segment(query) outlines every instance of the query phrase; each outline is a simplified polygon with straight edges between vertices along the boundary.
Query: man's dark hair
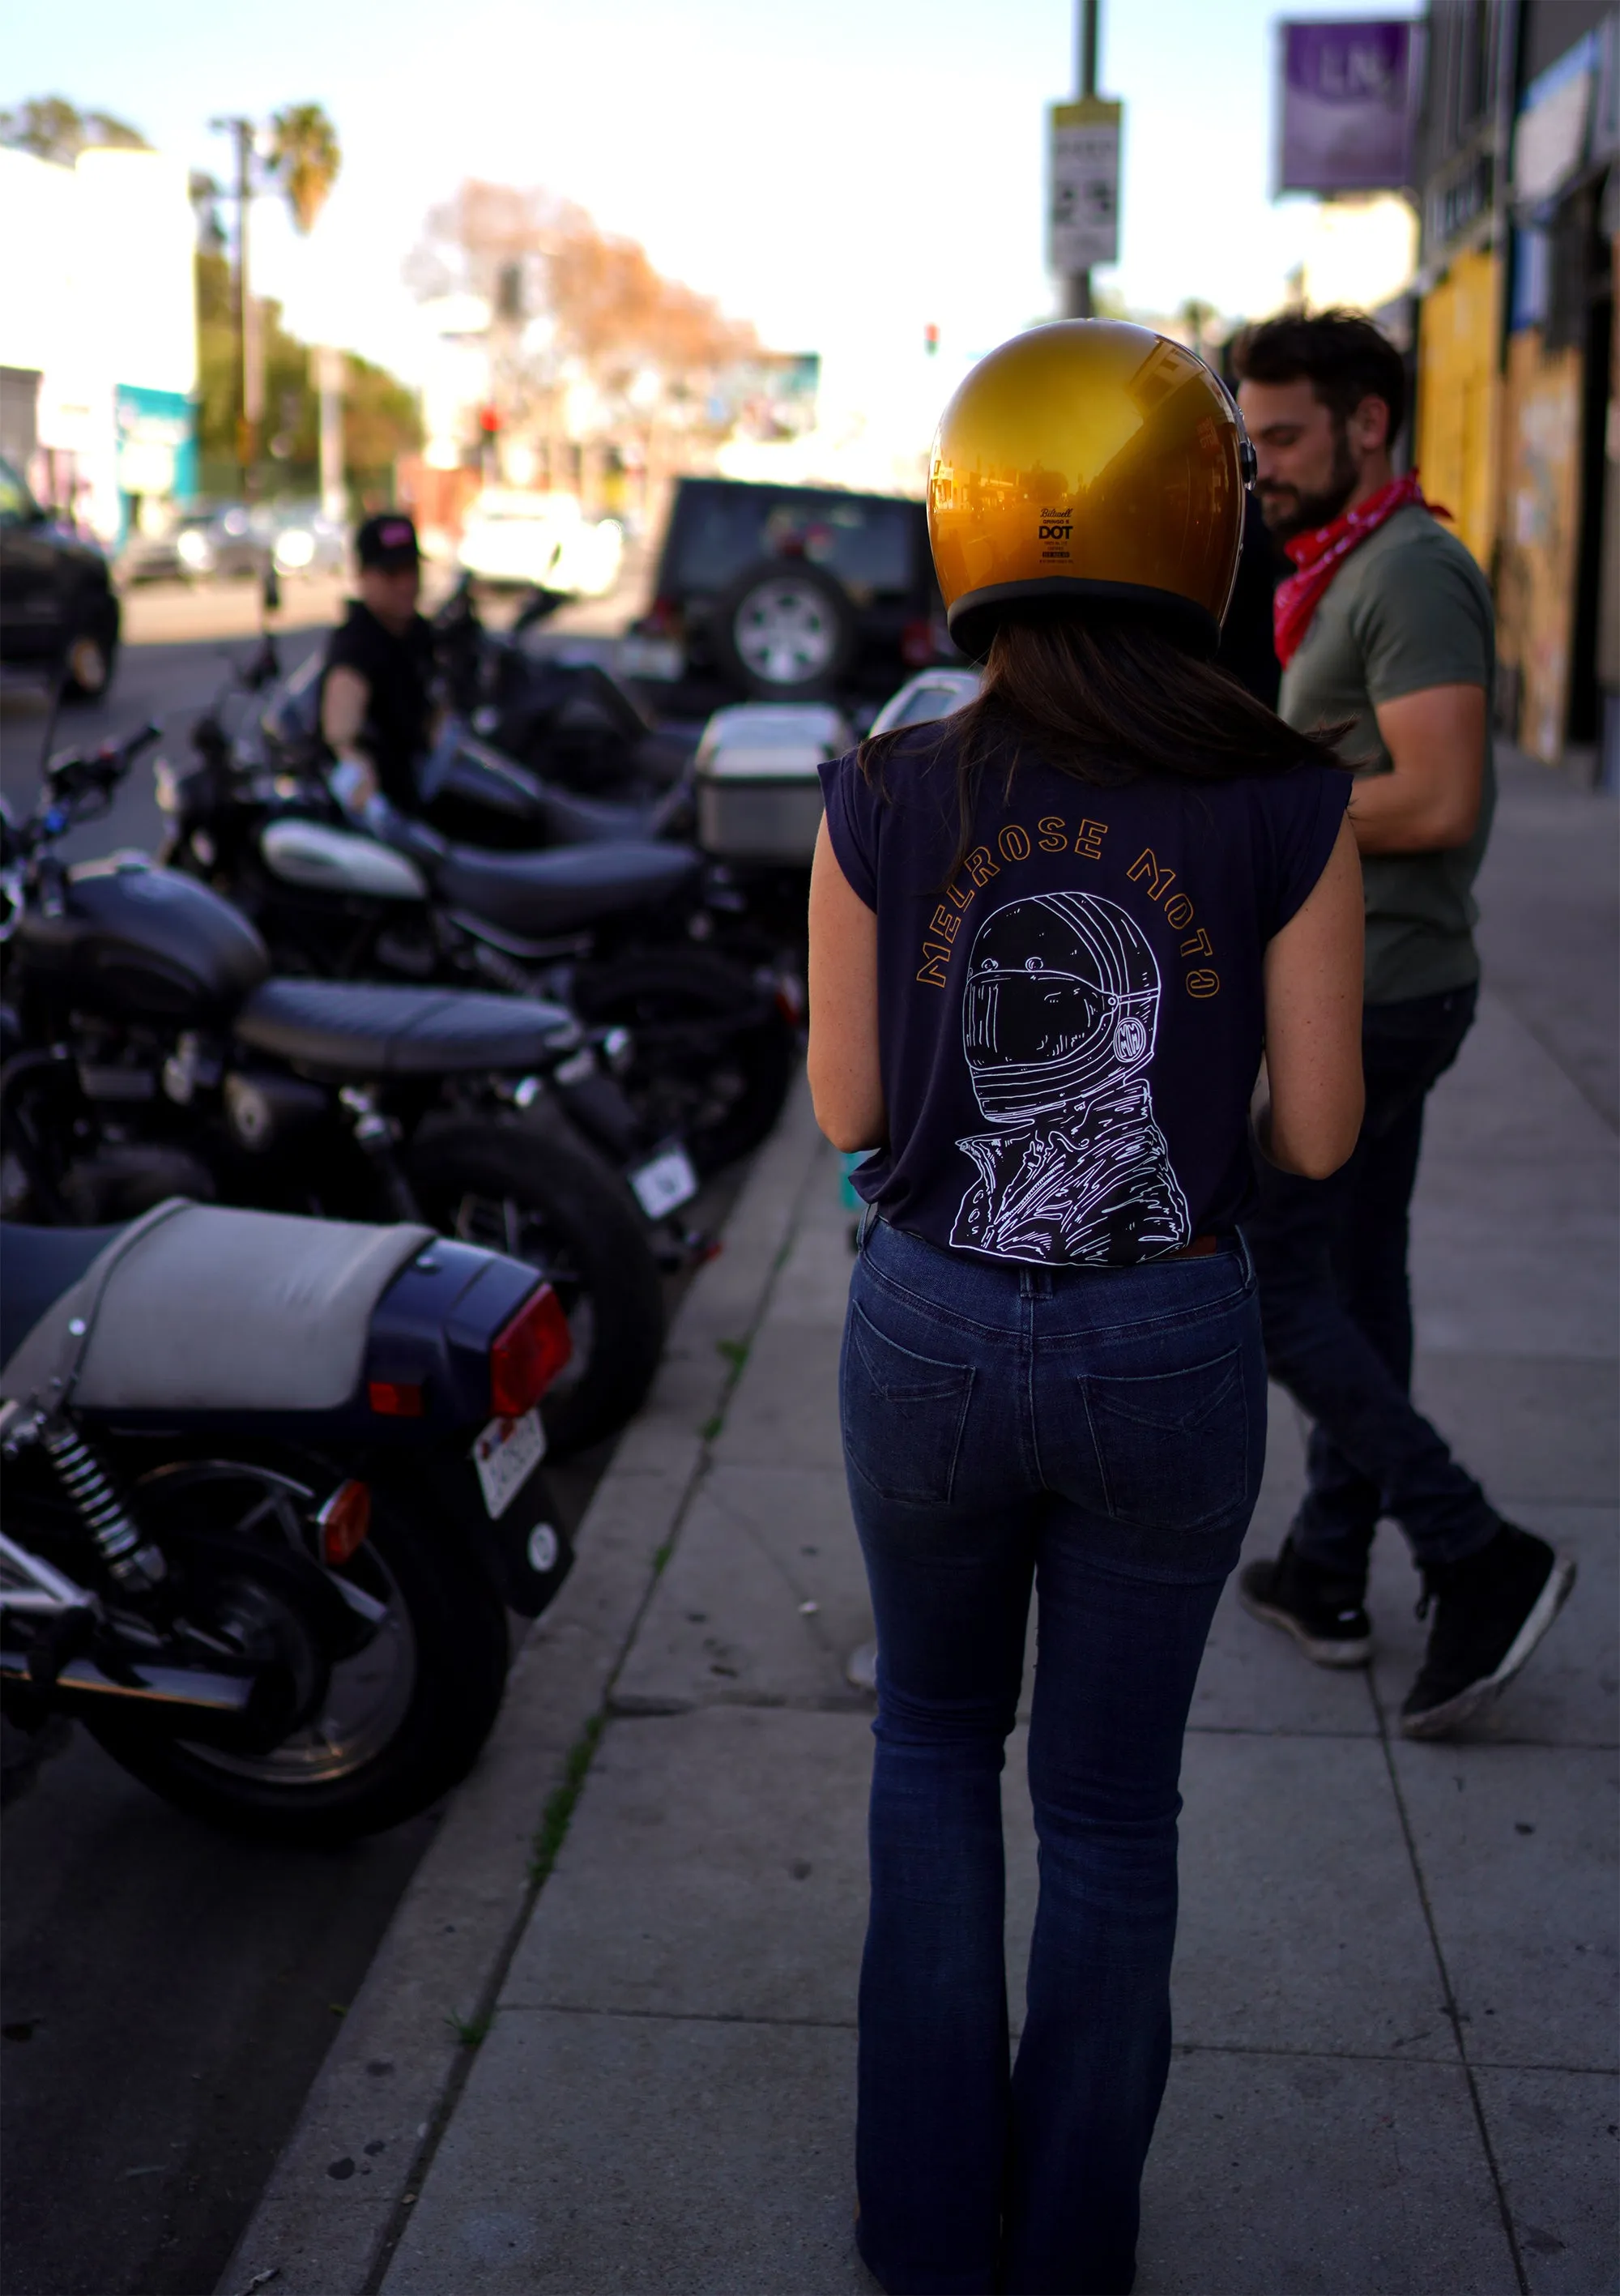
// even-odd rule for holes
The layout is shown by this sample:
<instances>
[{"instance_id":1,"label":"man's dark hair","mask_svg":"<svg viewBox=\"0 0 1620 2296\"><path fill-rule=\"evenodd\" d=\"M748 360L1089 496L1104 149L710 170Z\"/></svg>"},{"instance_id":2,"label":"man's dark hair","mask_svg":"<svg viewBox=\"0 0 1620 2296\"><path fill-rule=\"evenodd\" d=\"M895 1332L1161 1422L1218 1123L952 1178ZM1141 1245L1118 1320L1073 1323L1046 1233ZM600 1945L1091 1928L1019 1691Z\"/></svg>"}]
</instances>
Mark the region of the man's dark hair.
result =
<instances>
[{"instance_id":1,"label":"man's dark hair","mask_svg":"<svg viewBox=\"0 0 1620 2296\"><path fill-rule=\"evenodd\" d=\"M1388 440L1393 444L1405 417L1407 392L1405 371L1400 354L1369 317L1349 309L1332 308L1315 315L1289 314L1244 328L1231 348L1237 380L1269 384L1308 380L1317 398L1330 409L1337 425L1342 426L1365 398L1381 398L1389 410Z\"/></svg>"}]
</instances>

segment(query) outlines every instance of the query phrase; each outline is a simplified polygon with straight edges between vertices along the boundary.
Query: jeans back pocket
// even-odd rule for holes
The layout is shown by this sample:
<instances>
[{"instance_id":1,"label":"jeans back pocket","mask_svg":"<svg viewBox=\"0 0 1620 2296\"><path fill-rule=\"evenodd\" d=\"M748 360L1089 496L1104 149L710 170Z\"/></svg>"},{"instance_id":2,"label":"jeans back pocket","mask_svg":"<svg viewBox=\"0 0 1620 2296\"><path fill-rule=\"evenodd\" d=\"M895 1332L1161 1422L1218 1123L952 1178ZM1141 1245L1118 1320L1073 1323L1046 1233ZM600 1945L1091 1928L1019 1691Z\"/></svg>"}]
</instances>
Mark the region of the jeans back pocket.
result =
<instances>
[{"instance_id":1,"label":"jeans back pocket","mask_svg":"<svg viewBox=\"0 0 1620 2296\"><path fill-rule=\"evenodd\" d=\"M920 1355L888 1338L853 1301L848 1312L842 1372L841 1409L846 1457L852 1470L883 1497L917 1504L945 1504L950 1500L974 1376L973 1366L945 1363Z\"/></svg>"},{"instance_id":2,"label":"jeans back pocket","mask_svg":"<svg viewBox=\"0 0 1620 2296\"><path fill-rule=\"evenodd\" d=\"M1109 1514L1124 1526L1174 1532L1196 1529L1238 1513L1248 1501L1249 1424L1241 1351L1235 1347L1201 1365L1134 1376L1084 1375L1080 1382Z\"/></svg>"}]
</instances>

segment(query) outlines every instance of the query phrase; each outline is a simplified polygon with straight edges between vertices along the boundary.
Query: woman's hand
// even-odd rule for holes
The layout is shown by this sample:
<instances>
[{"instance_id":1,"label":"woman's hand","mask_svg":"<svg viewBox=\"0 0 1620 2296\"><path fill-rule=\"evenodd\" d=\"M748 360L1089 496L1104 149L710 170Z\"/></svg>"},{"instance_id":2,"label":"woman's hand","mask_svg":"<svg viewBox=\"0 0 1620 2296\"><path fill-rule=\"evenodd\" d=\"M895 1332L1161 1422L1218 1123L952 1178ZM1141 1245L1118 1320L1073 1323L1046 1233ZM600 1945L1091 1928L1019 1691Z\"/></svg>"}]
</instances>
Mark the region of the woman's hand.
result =
<instances>
[{"instance_id":1,"label":"woman's hand","mask_svg":"<svg viewBox=\"0 0 1620 2296\"><path fill-rule=\"evenodd\" d=\"M837 861L823 818L813 862L809 906L809 1020L808 1074L816 1121L832 1145L847 1152L881 1145L887 1137L888 1121L880 1067L876 915L852 890Z\"/></svg>"},{"instance_id":2,"label":"woman's hand","mask_svg":"<svg viewBox=\"0 0 1620 2296\"><path fill-rule=\"evenodd\" d=\"M1348 1160L1359 1135L1364 1103L1361 1040L1364 921L1361 869L1354 832L1346 818L1318 882L1298 911L1269 943L1264 953L1265 1067L1270 1107L1256 1111L1256 1130L1264 1154L1283 1171L1324 1179Z\"/></svg>"}]
</instances>

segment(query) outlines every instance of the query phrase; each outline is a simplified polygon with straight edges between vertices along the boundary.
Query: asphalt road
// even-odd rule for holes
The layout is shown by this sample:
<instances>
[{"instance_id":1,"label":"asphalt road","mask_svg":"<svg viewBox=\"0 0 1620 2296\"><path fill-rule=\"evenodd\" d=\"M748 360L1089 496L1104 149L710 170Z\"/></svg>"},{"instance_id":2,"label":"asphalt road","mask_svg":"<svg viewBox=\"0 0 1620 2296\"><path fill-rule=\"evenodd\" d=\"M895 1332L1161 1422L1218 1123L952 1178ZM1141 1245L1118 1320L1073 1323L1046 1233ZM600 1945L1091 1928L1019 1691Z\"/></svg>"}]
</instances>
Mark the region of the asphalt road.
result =
<instances>
[{"instance_id":1,"label":"asphalt road","mask_svg":"<svg viewBox=\"0 0 1620 2296\"><path fill-rule=\"evenodd\" d=\"M286 1852L225 1836L171 1809L123 1772L77 1729L6 1815L0 1883L0 2226L7 2296L209 2296L288 2134L331 2038L438 1821L435 1812L341 1852ZM157 718L175 746L251 638L127 646L108 702L62 712L52 747L79 746ZM41 699L16 691L0 697L0 788L13 808L33 803L48 714ZM161 827L149 765L142 765L105 821L78 832L68 852L79 857L153 843ZM607 1447L553 1474L560 1514L576 1523L606 1462ZM718 1226L736 1182L694 1205L699 1225ZM320 635L308 628L282 641L289 669Z\"/></svg>"}]
</instances>

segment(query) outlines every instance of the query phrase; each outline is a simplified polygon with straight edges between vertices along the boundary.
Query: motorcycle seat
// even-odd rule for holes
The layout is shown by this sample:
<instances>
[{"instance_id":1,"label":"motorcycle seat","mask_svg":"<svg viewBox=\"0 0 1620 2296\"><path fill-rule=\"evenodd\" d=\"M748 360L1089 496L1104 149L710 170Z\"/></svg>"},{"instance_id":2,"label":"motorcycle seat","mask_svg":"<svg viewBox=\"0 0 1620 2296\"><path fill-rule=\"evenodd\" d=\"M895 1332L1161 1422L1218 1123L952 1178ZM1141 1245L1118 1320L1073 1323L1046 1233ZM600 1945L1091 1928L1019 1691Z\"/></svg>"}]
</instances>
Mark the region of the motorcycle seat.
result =
<instances>
[{"instance_id":1,"label":"motorcycle seat","mask_svg":"<svg viewBox=\"0 0 1620 2296\"><path fill-rule=\"evenodd\" d=\"M437 891L449 906L535 940L580 931L613 915L655 906L699 878L703 858L691 848L669 843L597 841L523 854L453 845L435 870Z\"/></svg>"},{"instance_id":2,"label":"motorcycle seat","mask_svg":"<svg viewBox=\"0 0 1620 2296\"><path fill-rule=\"evenodd\" d=\"M690 809L690 794L684 787L676 787L652 802L592 799L547 784L540 803L546 835L557 846L655 840L666 836Z\"/></svg>"},{"instance_id":3,"label":"motorcycle seat","mask_svg":"<svg viewBox=\"0 0 1620 2296\"><path fill-rule=\"evenodd\" d=\"M0 1384L7 1398L46 1398L63 1365L76 1365L71 1400L86 1409L241 1411L331 1410L341 1407L358 1390L374 1308L404 1267L435 1239L417 1223L379 1227L169 1201L125 1228L73 1232L76 1242L98 1244L83 1273L45 1311L5 1365Z\"/></svg>"},{"instance_id":4,"label":"motorcycle seat","mask_svg":"<svg viewBox=\"0 0 1620 2296\"><path fill-rule=\"evenodd\" d=\"M243 1005L233 1026L240 1044L284 1062L313 1078L337 1081L404 1076L422 1077L490 1070L517 1071L536 1067L561 1044L577 1041L577 1025L565 1008L539 1000L470 991L279 978L265 983Z\"/></svg>"},{"instance_id":5,"label":"motorcycle seat","mask_svg":"<svg viewBox=\"0 0 1620 2296\"><path fill-rule=\"evenodd\" d=\"M0 1226L0 1365L4 1364L53 1303L76 1283L107 1244L123 1230L119 1226L86 1228L41 1227L8 1221Z\"/></svg>"}]
</instances>

